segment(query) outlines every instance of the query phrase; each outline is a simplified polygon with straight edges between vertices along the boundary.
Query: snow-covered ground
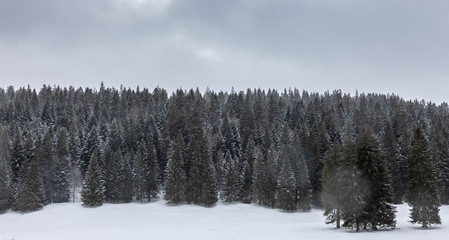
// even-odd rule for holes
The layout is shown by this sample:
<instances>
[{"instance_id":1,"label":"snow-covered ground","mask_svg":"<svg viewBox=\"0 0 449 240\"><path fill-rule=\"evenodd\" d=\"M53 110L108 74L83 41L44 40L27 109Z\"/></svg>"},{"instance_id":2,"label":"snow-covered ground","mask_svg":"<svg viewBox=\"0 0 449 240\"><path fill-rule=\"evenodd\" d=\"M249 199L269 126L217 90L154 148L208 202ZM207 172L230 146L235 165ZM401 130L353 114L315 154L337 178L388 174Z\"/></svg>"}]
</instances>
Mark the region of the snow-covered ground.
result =
<instances>
[{"instance_id":1,"label":"snow-covered ground","mask_svg":"<svg viewBox=\"0 0 449 240\"><path fill-rule=\"evenodd\" d=\"M312 240L323 239L341 240L354 239L371 239L375 240L384 239L447 239L449 232L449 206L443 206L440 213L444 224L427 230L421 229L419 225L413 225L408 222L408 205L398 205L398 229L392 231L358 232L345 229L336 230L334 225L326 225L321 210L315 210L305 213L285 213L278 210L259 207L254 205L234 204L230 205L219 203L215 207L207 208L192 205L166 206L162 200L150 203L106 204L97 208L85 208L79 203L52 204L39 211L25 214L10 212L0 215L0 240L68 240L72 239L81 240L93 239L98 240L104 240L173 239L217 240L224 239L258 239L283 239L308 239Z\"/></svg>"}]
</instances>

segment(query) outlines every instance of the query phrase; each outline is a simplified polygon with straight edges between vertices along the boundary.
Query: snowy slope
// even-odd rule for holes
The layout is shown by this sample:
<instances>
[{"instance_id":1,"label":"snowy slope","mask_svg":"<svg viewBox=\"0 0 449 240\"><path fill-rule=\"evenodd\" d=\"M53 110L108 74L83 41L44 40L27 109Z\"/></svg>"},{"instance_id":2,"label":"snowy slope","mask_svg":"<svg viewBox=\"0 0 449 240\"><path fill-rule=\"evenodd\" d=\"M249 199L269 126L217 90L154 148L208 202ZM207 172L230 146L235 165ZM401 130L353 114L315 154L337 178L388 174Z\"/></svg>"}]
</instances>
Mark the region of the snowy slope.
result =
<instances>
[{"instance_id":1,"label":"snowy slope","mask_svg":"<svg viewBox=\"0 0 449 240\"><path fill-rule=\"evenodd\" d=\"M325 225L321 210L313 210L307 213L284 213L278 210L264 208L253 205L237 204L226 205L220 203L211 209L193 205L167 206L161 201L143 204L136 203L124 204L107 204L97 208L83 208L80 203L52 204L40 211L24 214L10 212L0 215L0 239L31 240L63 240L102 239L112 240L163 239L193 239L197 240L244 239L255 239L259 240L268 239L308 239L312 240L321 239L345 240L350 239L447 239L449 233L449 206L444 206L441 210L443 225L427 230L422 230L419 225L408 224L408 205L398 205L398 229L393 231L362 232L358 233L346 229L336 230L333 225Z\"/></svg>"}]
</instances>

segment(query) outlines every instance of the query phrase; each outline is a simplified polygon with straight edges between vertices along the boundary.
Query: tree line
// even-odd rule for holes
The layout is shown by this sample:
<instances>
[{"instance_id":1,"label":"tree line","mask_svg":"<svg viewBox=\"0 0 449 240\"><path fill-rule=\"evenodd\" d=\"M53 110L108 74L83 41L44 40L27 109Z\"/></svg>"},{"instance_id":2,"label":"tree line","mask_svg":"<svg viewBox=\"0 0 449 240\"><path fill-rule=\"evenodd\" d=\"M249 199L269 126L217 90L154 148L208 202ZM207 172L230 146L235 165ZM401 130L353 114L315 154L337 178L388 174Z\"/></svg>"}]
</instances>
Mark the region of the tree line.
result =
<instances>
[{"instance_id":1,"label":"tree line","mask_svg":"<svg viewBox=\"0 0 449 240\"><path fill-rule=\"evenodd\" d=\"M324 208L328 222L358 230L362 228L395 227L395 204L406 202L413 206L411 214L412 222L422 223L424 227L439 223L439 204L449 204L449 110L446 102L439 105L422 101L407 101L395 95L357 93L353 96L337 91L321 94L291 89L282 91L254 89L243 91L220 92L178 89L170 95L162 88L149 89L107 88L102 83L99 89L50 86L44 86L38 91L29 87L0 89L0 211L11 209L21 212L33 211L51 203L73 201L80 190L84 206L98 206L105 202L117 203L135 201L149 201L162 196L168 204L190 203L212 207L217 201L250 203L290 211L307 211L313 206Z\"/></svg>"}]
</instances>

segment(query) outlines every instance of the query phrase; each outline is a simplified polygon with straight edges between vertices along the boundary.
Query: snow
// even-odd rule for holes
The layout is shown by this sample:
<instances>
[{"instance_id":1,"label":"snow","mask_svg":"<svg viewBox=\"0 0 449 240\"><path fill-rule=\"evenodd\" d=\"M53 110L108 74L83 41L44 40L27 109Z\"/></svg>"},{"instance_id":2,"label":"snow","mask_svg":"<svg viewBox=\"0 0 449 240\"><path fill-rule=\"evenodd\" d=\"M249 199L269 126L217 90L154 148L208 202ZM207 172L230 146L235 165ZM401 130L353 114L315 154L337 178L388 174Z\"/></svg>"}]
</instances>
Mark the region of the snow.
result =
<instances>
[{"instance_id":1,"label":"snow","mask_svg":"<svg viewBox=\"0 0 449 240\"><path fill-rule=\"evenodd\" d=\"M445 225L449 222L449 206L442 206L440 213L444 224L424 230L418 225L413 225L408 222L408 205L398 205L398 229L394 230L365 231L357 232L346 229L335 229L335 225L325 225L322 210L317 209L304 213L300 212L286 213L278 210L243 204L228 204L218 203L215 207L209 208L192 205L168 206L161 200L149 203L108 204L95 208L86 208L77 203L50 204L40 211L24 214L9 211L0 215L0 240L38 240L105 239L109 240L120 239L131 239L135 240L144 239L193 239L197 240L208 239L218 240L223 239L255 239L259 240L268 239L331 239L335 240L360 239L371 239L375 240L384 239L445 239L449 234L449 226Z\"/></svg>"}]
</instances>

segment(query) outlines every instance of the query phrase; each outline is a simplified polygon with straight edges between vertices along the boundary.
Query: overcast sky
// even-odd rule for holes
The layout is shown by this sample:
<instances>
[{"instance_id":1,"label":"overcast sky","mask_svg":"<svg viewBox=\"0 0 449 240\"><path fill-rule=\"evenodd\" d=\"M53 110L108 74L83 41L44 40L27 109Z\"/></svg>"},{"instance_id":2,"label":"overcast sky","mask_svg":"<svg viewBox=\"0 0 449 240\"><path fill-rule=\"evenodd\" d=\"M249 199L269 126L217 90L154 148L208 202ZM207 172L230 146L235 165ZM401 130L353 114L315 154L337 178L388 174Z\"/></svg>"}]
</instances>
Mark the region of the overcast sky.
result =
<instances>
[{"instance_id":1,"label":"overcast sky","mask_svg":"<svg viewBox=\"0 0 449 240\"><path fill-rule=\"evenodd\" d=\"M228 91L233 87L238 90L249 88L273 88L281 90L288 87L320 92L337 89L351 93L358 92L395 93L407 99L424 99L439 103L449 101L449 1L445 0L69 0L0 0L0 87L13 86L17 87L29 85L40 90L43 84L82 87L99 87L101 80L109 87L127 86L134 88L138 86L152 89L158 85L171 91L180 87L187 89L194 87Z\"/></svg>"}]
</instances>

